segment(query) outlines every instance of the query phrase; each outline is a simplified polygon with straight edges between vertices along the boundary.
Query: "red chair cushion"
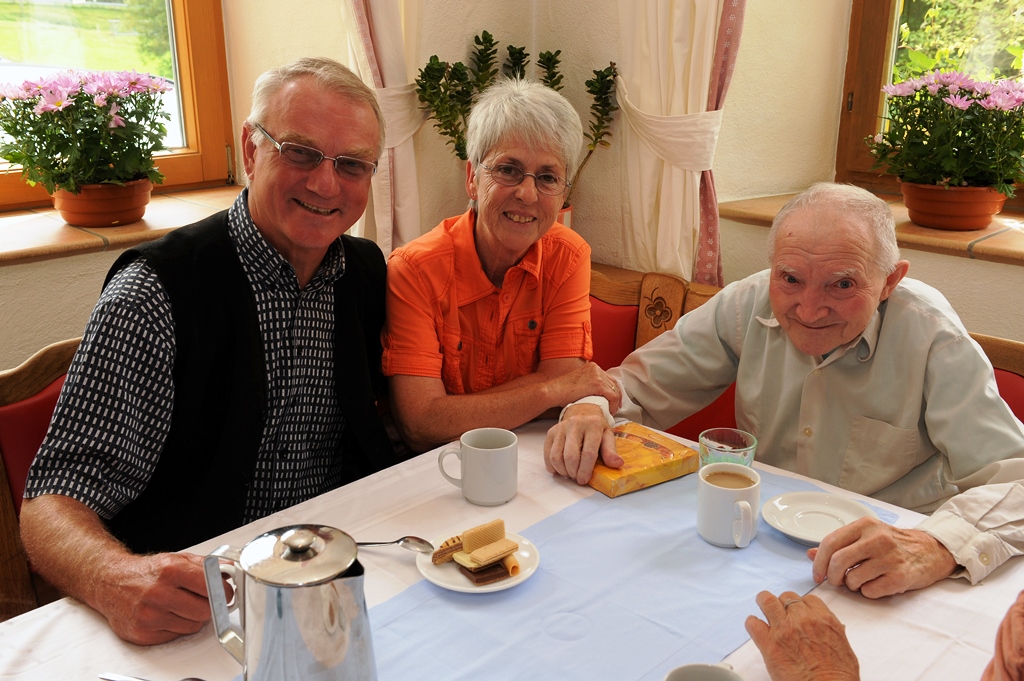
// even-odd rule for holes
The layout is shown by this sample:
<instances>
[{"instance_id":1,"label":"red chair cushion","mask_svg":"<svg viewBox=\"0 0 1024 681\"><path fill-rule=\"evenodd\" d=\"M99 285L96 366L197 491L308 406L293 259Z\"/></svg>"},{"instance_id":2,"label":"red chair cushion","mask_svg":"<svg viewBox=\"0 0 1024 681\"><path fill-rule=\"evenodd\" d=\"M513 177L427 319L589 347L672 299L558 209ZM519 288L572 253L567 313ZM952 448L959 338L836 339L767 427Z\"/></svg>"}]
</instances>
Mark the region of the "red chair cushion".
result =
<instances>
[{"instance_id":1,"label":"red chair cushion","mask_svg":"<svg viewBox=\"0 0 1024 681\"><path fill-rule=\"evenodd\" d=\"M669 428L667 432L697 442L701 432L709 428L722 427L736 428L735 411L735 395L736 387L734 382L713 402L703 409Z\"/></svg>"},{"instance_id":2,"label":"red chair cushion","mask_svg":"<svg viewBox=\"0 0 1024 681\"><path fill-rule=\"evenodd\" d=\"M996 368L995 373L996 381L1000 395L1009 406L1018 419L1024 421L1024 376L1005 370Z\"/></svg>"},{"instance_id":3,"label":"red chair cushion","mask_svg":"<svg viewBox=\"0 0 1024 681\"><path fill-rule=\"evenodd\" d=\"M19 513L29 468L46 434L65 376L61 376L37 394L22 401L0 407L0 451L7 474L16 509Z\"/></svg>"},{"instance_id":4,"label":"red chair cushion","mask_svg":"<svg viewBox=\"0 0 1024 681\"><path fill-rule=\"evenodd\" d=\"M605 370L618 366L627 355L633 350L636 336L639 307L634 305L613 305L591 296L591 322L594 354L593 361Z\"/></svg>"}]
</instances>

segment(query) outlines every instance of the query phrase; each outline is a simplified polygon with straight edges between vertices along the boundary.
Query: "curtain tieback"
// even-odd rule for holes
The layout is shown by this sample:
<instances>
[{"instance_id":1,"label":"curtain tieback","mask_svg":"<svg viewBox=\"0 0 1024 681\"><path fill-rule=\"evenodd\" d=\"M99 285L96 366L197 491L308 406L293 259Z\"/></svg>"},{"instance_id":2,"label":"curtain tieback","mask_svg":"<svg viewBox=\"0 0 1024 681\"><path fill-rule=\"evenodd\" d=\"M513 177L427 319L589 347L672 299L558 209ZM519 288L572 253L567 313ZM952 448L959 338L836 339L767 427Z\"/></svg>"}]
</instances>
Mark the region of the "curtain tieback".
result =
<instances>
[{"instance_id":1,"label":"curtain tieback","mask_svg":"<svg viewBox=\"0 0 1024 681\"><path fill-rule=\"evenodd\" d=\"M636 107L629 99L624 79L619 75L616 79L616 97L624 118L633 132L662 160L681 169L697 172L711 169L714 158L722 120L722 109L700 113L666 116L648 114Z\"/></svg>"},{"instance_id":2,"label":"curtain tieback","mask_svg":"<svg viewBox=\"0 0 1024 681\"><path fill-rule=\"evenodd\" d=\"M386 148L395 148L414 135L427 119L427 113L420 107L414 82L401 85L375 89L376 95L386 124Z\"/></svg>"}]
</instances>

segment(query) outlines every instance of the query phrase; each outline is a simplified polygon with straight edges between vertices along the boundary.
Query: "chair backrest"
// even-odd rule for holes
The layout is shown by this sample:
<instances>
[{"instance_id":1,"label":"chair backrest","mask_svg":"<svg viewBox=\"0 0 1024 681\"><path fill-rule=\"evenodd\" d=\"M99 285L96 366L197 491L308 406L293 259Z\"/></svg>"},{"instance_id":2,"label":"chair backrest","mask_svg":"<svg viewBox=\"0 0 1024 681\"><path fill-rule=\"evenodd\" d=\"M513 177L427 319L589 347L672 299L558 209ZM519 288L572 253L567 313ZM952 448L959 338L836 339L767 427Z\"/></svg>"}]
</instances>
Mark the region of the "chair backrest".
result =
<instances>
[{"instance_id":1,"label":"chair backrest","mask_svg":"<svg viewBox=\"0 0 1024 681\"><path fill-rule=\"evenodd\" d=\"M618 365L632 351L672 328L682 315L700 306L721 289L716 287L688 282L675 276L658 273L645 273L594 263L591 269L591 317L595 363L605 369ZM702 430L711 427L735 427L735 413L734 409L735 387L731 386L708 407L670 428L667 432L696 441Z\"/></svg>"},{"instance_id":2,"label":"chair backrest","mask_svg":"<svg viewBox=\"0 0 1024 681\"><path fill-rule=\"evenodd\" d=\"M0 620L28 611L39 605L26 555L20 542L18 517L28 469L46 433L65 375L80 341L73 339L47 346L17 367L0 372Z\"/></svg>"},{"instance_id":3,"label":"chair backrest","mask_svg":"<svg viewBox=\"0 0 1024 681\"><path fill-rule=\"evenodd\" d=\"M1024 421L1024 342L1012 340L981 334L971 333L972 337L981 345L995 369L995 375L1000 395L1007 403L1018 419Z\"/></svg>"}]
</instances>

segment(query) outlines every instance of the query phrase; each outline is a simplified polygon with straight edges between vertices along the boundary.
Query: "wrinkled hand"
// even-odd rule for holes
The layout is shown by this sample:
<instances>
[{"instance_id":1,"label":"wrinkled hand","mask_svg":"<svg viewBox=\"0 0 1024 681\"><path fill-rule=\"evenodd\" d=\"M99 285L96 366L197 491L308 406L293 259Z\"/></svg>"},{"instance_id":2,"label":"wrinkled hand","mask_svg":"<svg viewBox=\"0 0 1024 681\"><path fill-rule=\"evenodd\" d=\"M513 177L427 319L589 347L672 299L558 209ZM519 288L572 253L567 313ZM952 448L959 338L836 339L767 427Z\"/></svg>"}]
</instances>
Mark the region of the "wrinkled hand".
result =
<instances>
[{"instance_id":1,"label":"wrinkled hand","mask_svg":"<svg viewBox=\"0 0 1024 681\"><path fill-rule=\"evenodd\" d=\"M587 362L579 368L560 375L551 380L550 385L555 404L561 407L587 396L601 396L608 400L610 413L614 414L619 408L621 401L618 383L595 363Z\"/></svg>"},{"instance_id":2,"label":"wrinkled hand","mask_svg":"<svg viewBox=\"0 0 1024 681\"><path fill-rule=\"evenodd\" d=\"M1024 592L1022 592L1011 607L1000 624L996 637L994 655L983 676L981 681L1021 681L1024 677Z\"/></svg>"},{"instance_id":3,"label":"wrinkled hand","mask_svg":"<svg viewBox=\"0 0 1024 681\"><path fill-rule=\"evenodd\" d=\"M818 597L810 594L802 598L792 591L784 592L777 598L768 591L761 591L755 599L768 622L751 615L746 619L745 627L764 659L766 667L773 681L857 681L859 677L859 663L845 635L845 627Z\"/></svg>"},{"instance_id":4,"label":"wrinkled hand","mask_svg":"<svg viewBox=\"0 0 1024 681\"><path fill-rule=\"evenodd\" d=\"M581 404L568 408L562 421L548 431L544 445L544 461L548 471L574 480L581 486L589 482L599 455L605 465L614 468L622 467L623 461L616 451L615 438L599 407L589 404Z\"/></svg>"},{"instance_id":5,"label":"wrinkled hand","mask_svg":"<svg viewBox=\"0 0 1024 681\"><path fill-rule=\"evenodd\" d=\"M195 633L211 616L202 564L203 557L192 554L165 554L145 555L128 555L107 566L101 574L101 584L96 584L94 607L105 616L114 632L124 640L141 645L149 645L168 641L182 635ZM231 588L225 582L225 596L231 597Z\"/></svg>"},{"instance_id":6,"label":"wrinkled hand","mask_svg":"<svg viewBox=\"0 0 1024 681\"><path fill-rule=\"evenodd\" d=\"M862 518L831 533L815 548L809 549L807 556L813 560L812 574L816 584L826 579L834 586L842 585L869 598L877 598L923 588L949 576L957 565L951 553L932 536L922 531L896 528L873 518Z\"/></svg>"}]
</instances>

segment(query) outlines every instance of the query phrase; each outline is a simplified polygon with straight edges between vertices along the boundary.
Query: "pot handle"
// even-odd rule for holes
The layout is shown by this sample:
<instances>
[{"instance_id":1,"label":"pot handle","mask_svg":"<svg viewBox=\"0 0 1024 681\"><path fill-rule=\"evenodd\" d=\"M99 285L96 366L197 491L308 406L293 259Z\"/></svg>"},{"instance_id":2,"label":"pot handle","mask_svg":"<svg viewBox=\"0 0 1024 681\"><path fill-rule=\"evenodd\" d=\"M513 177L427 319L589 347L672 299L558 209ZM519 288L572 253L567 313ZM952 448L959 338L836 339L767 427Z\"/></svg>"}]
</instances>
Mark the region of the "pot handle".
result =
<instances>
[{"instance_id":1,"label":"pot handle","mask_svg":"<svg viewBox=\"0 0 1024 681\"><path fill-rule=\"evenodd\" d=\"M229 560L236 576L241 572L237 564L242 550L228 545L222 545L204 558L204 569L214 627L220 644L244 667L244 642L242 632L231 624L229 613L229 607L224 594L221 576L222 572L221 559ZM234 607L242 607L244 595L240 585L243 580L235 579L236 588L234 602Z\"/></svg>"}]
</instances>

